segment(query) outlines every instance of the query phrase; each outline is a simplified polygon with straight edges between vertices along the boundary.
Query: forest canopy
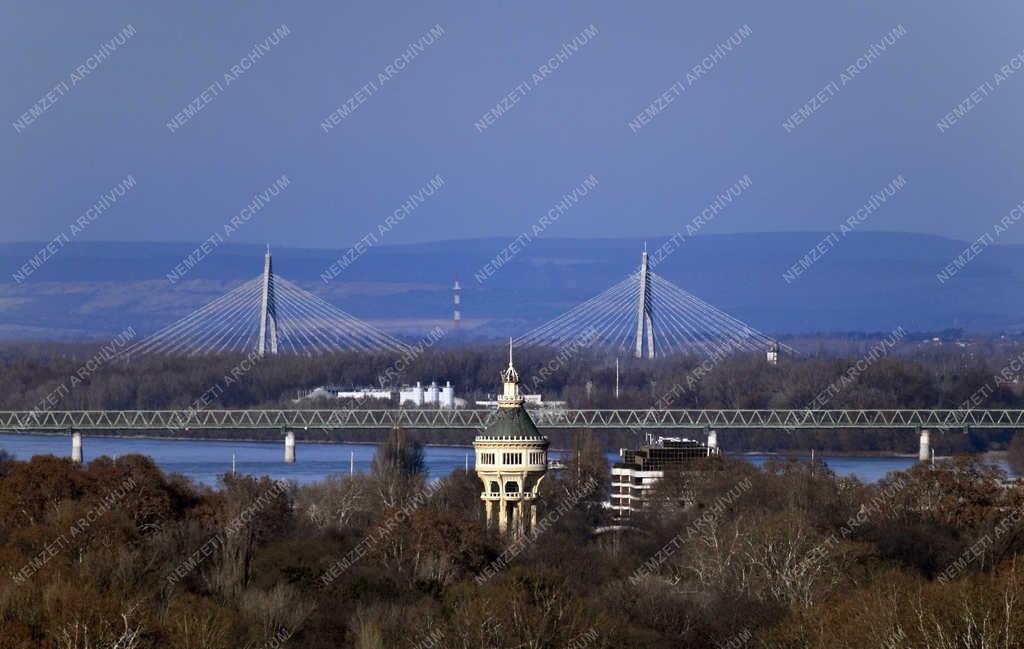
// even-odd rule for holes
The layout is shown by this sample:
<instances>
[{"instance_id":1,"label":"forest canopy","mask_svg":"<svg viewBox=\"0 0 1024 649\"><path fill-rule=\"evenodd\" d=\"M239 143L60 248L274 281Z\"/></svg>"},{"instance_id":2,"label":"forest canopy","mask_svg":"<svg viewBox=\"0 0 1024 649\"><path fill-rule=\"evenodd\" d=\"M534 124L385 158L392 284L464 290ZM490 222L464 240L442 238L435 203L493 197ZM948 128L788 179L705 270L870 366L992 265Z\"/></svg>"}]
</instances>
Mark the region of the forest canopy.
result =
<instances>
[{"instance_id":1,"label":"forest canopy","mask_svg":"<svg viewBox=\"0 0 1024 649\"><path fill-rule=\"evenodd\" d=\"M710 458L690 472L670 476L656 486L651 509L624 528L611 525L600 493L586 488L594 475L608 475L600 452L583 453L541 489L543 532L516 543L483 529L477 476L458 471L435 482L425 481L414 442L392 435L367 475L335 476L307 487L247 476L224 476L217 490L164 474L146 457L99 458L84 466L48 456L0 464L0 645L18 649L133 649L336 648L521 647L666 648L745 646L783 649L888 649L892 647L1015 646L1024 645L1023 486L1008 483L1000 470L966 457L930 468L922 464L872 485L837 477L819 462L772 461L761 470L741 461ZM685 504L677 498L682 486L692 496Z\"/></svg>"}]
</instances>

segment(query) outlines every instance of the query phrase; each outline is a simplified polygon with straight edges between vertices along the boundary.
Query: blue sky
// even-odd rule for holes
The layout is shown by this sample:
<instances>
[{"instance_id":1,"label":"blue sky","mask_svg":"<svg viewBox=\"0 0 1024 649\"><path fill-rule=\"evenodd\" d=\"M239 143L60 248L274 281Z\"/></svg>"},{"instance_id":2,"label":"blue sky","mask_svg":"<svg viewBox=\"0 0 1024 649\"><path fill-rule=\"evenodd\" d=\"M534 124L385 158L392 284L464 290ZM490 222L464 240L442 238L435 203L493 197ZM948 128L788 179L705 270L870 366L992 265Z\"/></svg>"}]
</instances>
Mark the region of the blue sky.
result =
<instances>
[{"instance_id":1,"label":"blue sky","mask_svg":"<svg viewBox=\"0 0 1024 649\"><path fill-rule=\"evenodd\" d=\"M591 174L600 186L543 231L543 236L668 236L682 229L739 179L749 175L753 186L701 227L701 234L790 230L834 230L900 174L907 186L856 227L976 239L1023 200L1019 107L1024 95L1024 68L995 84L994 75L1023 51L1020 3L889 2L681 3L564 2L292 3L251 2L231 9L193 0L153 7L126 2L32 4L18 0L0 8L0 70L6 86L0 96L0 188L5 198L1 241L45 241L64 231L129 174L137 186L76 234L80 240L202 242L284 174L291 184L232 233L233 241L341 249L374 231L430 179L441 175L445 185L385 232L387 243L517 234L527 230ZM226 73L282 25L288 32L224 88ZM130 25L134 33L77 82L71 76L105 43ZM900 25L905 33L843 85L840 75ZM381 73L388 77L333 129L321 124ZM746 25L750 32L691 83L685 75ZM831 83L842 85L790 132L782 124ZM675 84L685 87L638 131L628 124ZM438 24L444 31L395 74L386 68ZM591 25L597 32L552 70L533 75ZM986 82L991 86L957 121L942 131L937 123ZM28 123L15 124L60 83L69 88ZM510 109L483 131L473 126L508 98ZM166 124L197 100L203 108L173 131ZM1024 243L1024 224L1007 230L998 243ZM217 81L223 87L212 97L199 94Z\"/></svg>"}]
</instances>

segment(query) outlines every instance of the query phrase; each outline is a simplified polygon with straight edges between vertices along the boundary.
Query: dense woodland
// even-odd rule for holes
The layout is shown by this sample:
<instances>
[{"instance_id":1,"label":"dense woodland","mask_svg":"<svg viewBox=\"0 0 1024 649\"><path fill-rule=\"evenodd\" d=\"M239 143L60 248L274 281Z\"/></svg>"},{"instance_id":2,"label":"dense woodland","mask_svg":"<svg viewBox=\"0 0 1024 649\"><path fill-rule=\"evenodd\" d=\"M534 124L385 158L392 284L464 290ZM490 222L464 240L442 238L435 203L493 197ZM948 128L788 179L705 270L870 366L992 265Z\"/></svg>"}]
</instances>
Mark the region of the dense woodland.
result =
<instances>
[{"instance_id":1,"label":"dense woodland","mask_svg":"<svg viewBox=\"0 0 1024 649\"><path fill-rule=\"evenodd\" d=\"M621 358L620 397L614 398L615 359L586 348L516 350L516 364L527 392L540 392L548 399L565 399L573 407L771 408L844 407L885 408L1024 407L1024 344L1016 340L997 339L966 344L919 342L917 336L907 336L893 346L883 346L884 337L792 341L804 354L786 356L778 366L768 365L762 355L735 355L715 360L680 357L643 361ZM250 358L225 356L157 357L91 362L100 351L96 346L42 344L0 347L0 409L119 409L248 407L381 407L380 402L294 401L298 393L321 385L370 386L451 380L459 396L471 401L495 393L508 351L500 346L428 347L406 355L351 352L327 356ZM722 433L719 441L725 450L752 451L915 452L917 439L906 431L742 431ZM938 453L1005 449L1013 431L953 431L932 436ZM378 440L383 433L376 431L305 431L307 439ZM601 439L609 450L636 445L647 431L601 431ZM419 437L433 443L468 443L473 431L432 431ZM554 445L565 449L571 441L571 432L550 431ZM229 434L247 437L278 436L280 431L242 431Z\"/></svg>"},{"instance_id":2,"label":"dense woodland","mask_svg":"<svg viewBox=\"0 0 1024 649\"><path fill-rule=\"evenodd\" d=\"M775 462L761 470L740 461L712 457L659 483L651 509L625 529L606 527L607 464L594 436L582 432L571 465L544 482L541 532L517 544L482 530L478 481L461 470L431 483L423 474L422 450L400 430L379 448L370 474L302 486L228 474L219 489L204 488L162 473L145 457L99 458L82 467L52 456L0 463L0 646L21 649L254 649L262 647L343 648L660 648L749 647L799 649L866 649L1024 646L1024 487L969 456L892 475L873 486L834 476L822 463Z\"/></svg>"}]
</instances>

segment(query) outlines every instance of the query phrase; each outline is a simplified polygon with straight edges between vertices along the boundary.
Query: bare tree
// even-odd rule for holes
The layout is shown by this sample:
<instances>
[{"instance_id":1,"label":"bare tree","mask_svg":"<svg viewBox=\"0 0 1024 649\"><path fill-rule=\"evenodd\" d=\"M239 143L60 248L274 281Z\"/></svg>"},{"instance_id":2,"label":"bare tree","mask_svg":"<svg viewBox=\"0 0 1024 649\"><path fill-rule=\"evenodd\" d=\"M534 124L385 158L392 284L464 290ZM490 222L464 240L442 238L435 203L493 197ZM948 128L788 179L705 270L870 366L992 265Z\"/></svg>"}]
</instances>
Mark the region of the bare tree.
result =
<instances>
[{"instance_id":1,"label":"bare tree","mask_svg":"<svg viewBox=\"0 0 1024 649\"><path fill-rule=\"evenodd\" d=\"M371 464L371 474L375 482L377 495L384 508L397 507L422 486L426 476L426 471L423 447L419 442L412 440L402 428L396 426L391 432L385 442L378 447Z\"/></svg>"},{"instance_id":2,"label":"bare tree","mask_svg":"<svg viewBox=\"0 0 1024 649\"><path fill-rule=\"evenodd\" d=\"M1009 444L1007 456L1007 461L1012 471L1017 475L1024 475L1024 431L1018 431L1014 436Z\"/></svg>"}]
</instances>

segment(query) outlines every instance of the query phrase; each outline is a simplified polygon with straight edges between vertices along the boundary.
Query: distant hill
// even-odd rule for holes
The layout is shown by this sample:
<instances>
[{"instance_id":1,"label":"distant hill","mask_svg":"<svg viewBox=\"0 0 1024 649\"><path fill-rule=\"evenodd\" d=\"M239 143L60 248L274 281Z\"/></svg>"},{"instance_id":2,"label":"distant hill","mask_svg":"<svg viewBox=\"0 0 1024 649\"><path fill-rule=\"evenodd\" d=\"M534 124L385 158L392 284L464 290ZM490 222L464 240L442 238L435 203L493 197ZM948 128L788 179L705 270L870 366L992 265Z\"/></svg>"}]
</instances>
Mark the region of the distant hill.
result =
<instances>
[{"instance_id":1,"label":"distant hill","mask_svg":"<svg viewBox=\"0 0 1024 649\"><path fill-rule=\"evenodd\" d=\"M826 233L781 233L699 236L686 240L657 264L657 272L703 299L768 333L887 331L899 326L919 331L959 328L978 332L1019 331L1024 323L1024 280L1019 269L1024 246L991 246L946 283L940 283L935 275L963 251L967 243L933 236L872 232L849 234L790 283L782 275L822 240ZM451 320L453 279L458 276L463 288L463 316L468 334L487 337L521 333L611 286L638 267L643 239L538 239L519 246L519 253L500 256L512 240L495 238L370 247L327 283L320 276L347 251L273 248L275 271L351 313L394 332L411 334ZM169 323L262 271L262 245L221 245L174 284L166 278L196 247L185 244L70 243L18 284L11 276L41 249L42 243L0 244L0 338L76 339L111 336L131 325L142 335ZM647 243L652 255L667 239L649 238ZM488 263L499 267L488 277Z\"/></svg>"}]
</instances>

